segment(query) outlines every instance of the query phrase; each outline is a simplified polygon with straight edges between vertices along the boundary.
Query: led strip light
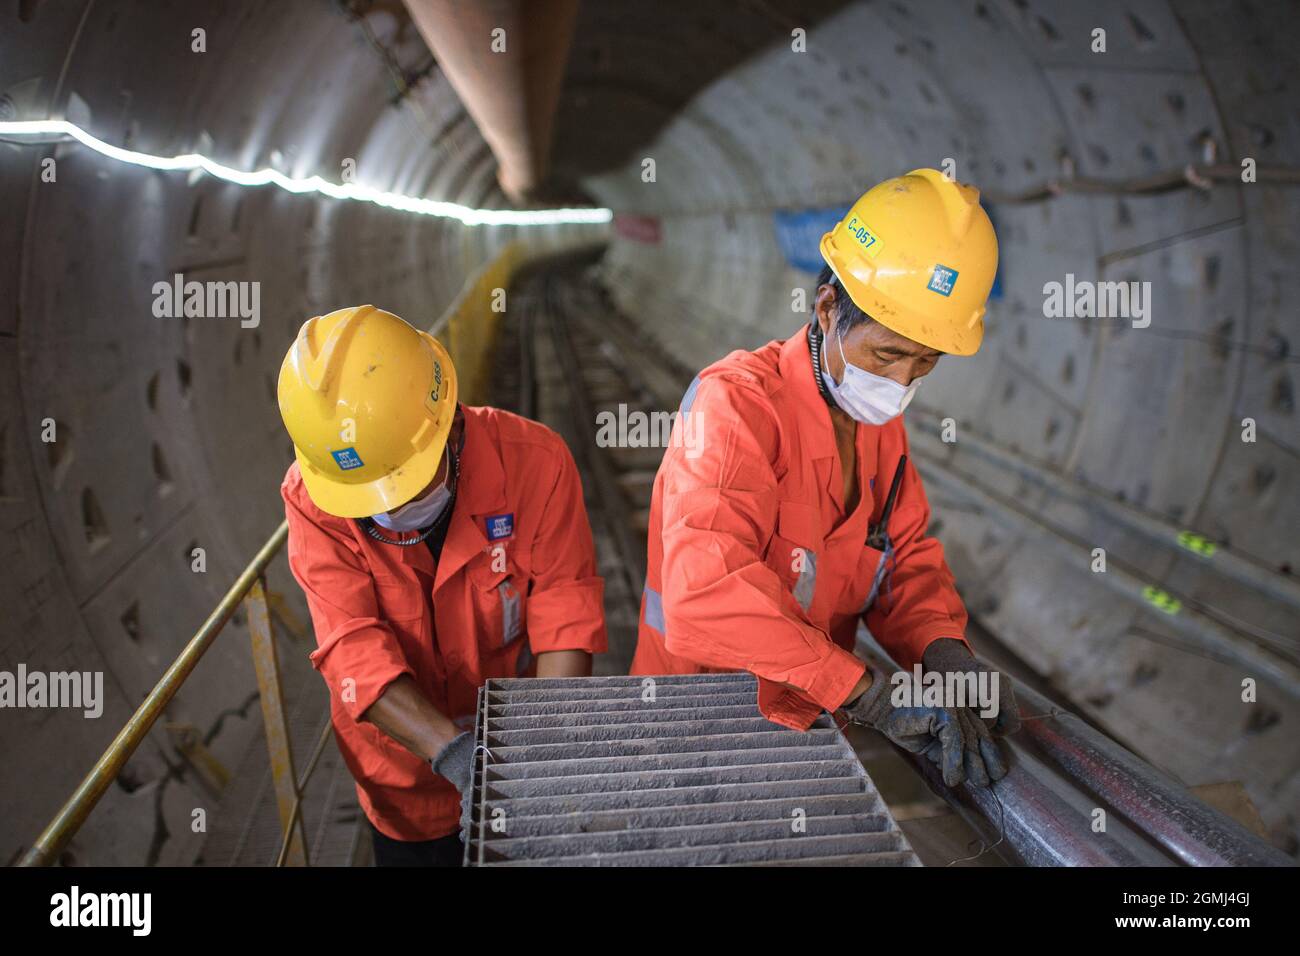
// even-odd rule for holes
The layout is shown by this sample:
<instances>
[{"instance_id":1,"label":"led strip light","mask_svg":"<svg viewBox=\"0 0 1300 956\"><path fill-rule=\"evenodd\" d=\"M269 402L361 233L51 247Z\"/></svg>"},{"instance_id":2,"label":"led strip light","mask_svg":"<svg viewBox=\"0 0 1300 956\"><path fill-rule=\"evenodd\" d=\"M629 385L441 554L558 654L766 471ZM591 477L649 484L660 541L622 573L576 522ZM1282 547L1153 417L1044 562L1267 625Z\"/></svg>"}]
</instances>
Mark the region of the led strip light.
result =
<instances>
[{"instance_id":1,"label":"led strip light","mask_svg":"<svg viewBox=\"0 0 1300 956\"><path fill-rule=\"evenodd\" d=\"M401 211L456 220L466 225L507 225L518 226L603 223L612 220L612 210L605 208L564 208L533 210L497 210L477 209L454 203L377 190L350 183L339 185L315 176L297 180L270 168L249 172L226 166L197 153L188 153L170 157L156 156L111 145L66 120L36 120L32 121L0 121L0 136L35 136L66 135L106 157L125 163L165 171L185 171L200 170L219 179L242 186L274 185L294 194L316 193L333 198L367 202Z\"/></svg>"}]
</instances>

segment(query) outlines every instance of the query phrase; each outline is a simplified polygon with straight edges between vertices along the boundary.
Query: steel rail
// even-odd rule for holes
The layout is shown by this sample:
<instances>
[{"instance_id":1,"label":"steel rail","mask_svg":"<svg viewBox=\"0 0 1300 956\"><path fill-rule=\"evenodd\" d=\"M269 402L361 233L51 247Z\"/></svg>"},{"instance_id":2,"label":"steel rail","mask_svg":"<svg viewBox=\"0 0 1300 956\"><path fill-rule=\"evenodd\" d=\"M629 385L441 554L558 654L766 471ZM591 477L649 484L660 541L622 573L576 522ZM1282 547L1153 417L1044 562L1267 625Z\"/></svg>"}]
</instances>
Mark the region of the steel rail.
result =
<instances>
[{"instance_id":1,"label":"steel rail","mask_svg":"<svg viewBox=\"0 0 1300 956\"><path fill-rule=\"evenodd\" d=\"M1017 683L1016 692L1023 714L1045 715L1022 722L1022 733L1061 771L1107 803L1117 813L1183 863L1196 866L1296 866L1295 860L1266 842L1229 817L1197 799L1173 779L1031 689Z\"/></svg>"},{"instance_id":2,"label":"steel rail","mask_svg":"<svg viewBox=\"0 0 1300 956\"><path fill-rule=\"evenodd\" d=\"M987 787L945 785L936 767L925 757L895 748L943 799L984 837L987 847L1012 862L1038 866L1159 866L1183 864L1199 866L1294 866L1297 862L1224 814L1197 799L1182 785L1019 681L1014 689L1022 718L1021 731L1000 741L1009 754L1011 769L1005 777ZM856 651L888 674L898 670L898 665L863 629ZM1106 812L1103 829L1095 829L1098 809Z\"/></svg>"},{"instance_id":3,"label":"steel rail","mask_svg":"<svg viewBox=\"0 0 1300 956\"><path fill-rule=\"evenodd\" d=\"M1200 651L1219 661L1230 661L1265 678L1291 698L1300 698L1300 666L1268 647L1240 635L1214 618L1185 604L1178 596L1161 588L1120 566L1118 561L1111 559L1105 572L1096 574L1100 583L1130 600L1146 613L1158 618L1172 630L1186 639L1185 646ZM929 450L926 442L915 442L912 449L917 458L937 467L923 469L925 481L958 496L974 500L1029 533L1049 543L1064 556L1077 558L1089 554L1089 548L1074 535L1032 513L1019 502L990 488L970 475L944 462Z\"/></svg>"},{"instance_id":4,"label":"steel rail","mask_svg":"<svg viewBox=\"0 0 1300 956\"><path fill-rule=\"evenodd\" d=\"M1082 794L1070 777L1050 769L1012 739L1002 738L1004 753L1009 752L1009 773L999 781L983 788L964 782L952 788L945 784L940 771L927 757L893 747L935 791L982 837L985 846L975 856L990 850L1011 864L1034 866L1170 866L1174 861L1121 822L1101 832L1093 831L1094 800ZM891 674L902 670L864 628L860 630L856 653L876 666L880 673ZM1033 713L1025 709L1021 700L1022 715ZM1021 685L1017 683L1016 692L1019 697Z\"/></svg>"},{"instance_id":5,"label":"steel rail","mask_svg":"<svg viewBox=\"0 0 1300 956\"><path fill-rule=\"evenodd\" d=\"M1300 608L1300 580L1281 573L1259 560L1216 542L1191 534L1188 529L1128 503L1109 497L1101 490L1018 456L993 442L966 429L960 442L947 447L971 453L1006 470L1014 472L1139 534L1182 556L1190 556L1199 560L1210 570L1296 608ZM920 433L928 439L935 438L933 426L941 417L936 413L924 411L930 426Z\"/></svg>"},{"instance_id":6,"label":"steel rail","mask_svg":"<svg viewBox=\"0 0 1300 956\"><path fill-rule=\"evenodd\" d=\"M985 846L970 859L990 850L1008 862L1027 866L1054 867L1172 866L1175 862L1145 843L1141 836L1125 827L1109 825L1103 832L1093 832L1090 808L1080 804L1078 792L1067 777L1052 772L1045 765L1012 744L1013 757L1007 777L987 787L977 787L964 783L953 789L945 786L940 770L925 757L895 748L982 838Z\"/></svg>"},{"instance_id":7,"label":"steel rail","mask_svg":"<svg viewBox=\"0 0 1300 956\"><path fill-rule=\"evenodd\" d=\"M543 314L549 325L557 357L569 389L569 407L579 445L578 452L592 479L592 485L622 561L629 584L629 593L639 598L646 576L645 548L634 540L627 515L627 508L622 498L613 468L595 446L590 434L596 420L595 410L585 390L568 323L567 306L554 278L549 276L543 279Z\"/></svg>"}]
</instances>

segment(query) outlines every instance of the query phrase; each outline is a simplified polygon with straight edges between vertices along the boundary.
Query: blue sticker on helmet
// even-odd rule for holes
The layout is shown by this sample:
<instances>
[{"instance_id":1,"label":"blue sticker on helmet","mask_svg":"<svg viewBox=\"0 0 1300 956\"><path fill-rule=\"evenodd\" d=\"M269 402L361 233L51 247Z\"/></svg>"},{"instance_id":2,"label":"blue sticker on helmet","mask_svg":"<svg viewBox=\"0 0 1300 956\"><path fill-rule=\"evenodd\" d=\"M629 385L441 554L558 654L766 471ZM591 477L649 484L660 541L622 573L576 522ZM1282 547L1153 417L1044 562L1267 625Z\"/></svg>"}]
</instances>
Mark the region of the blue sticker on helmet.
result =
<instances>
[{"instance_id":1,"label":"blue sticker on helmet","mask_svg":"<svg viewBox=\"0 0 1300 956\"><path fill-rule=\"evenodd\" d=\"M363 462L353 447L350 447L330 452L339 468L344 471L351 470L363 466Z\"/></svg>"},{"instance_id":2,"label":"blue sticker on helmet","mask_svg":"<svg viewBox=\"0 0 1300 956\"><path fill-rule=\"evenodd\" d=\"M497 515L487 516L485 520L486 531L488 539L493 541L513 536L513 523L514 517L513 513Z\"/></svg>"},{"instance_id":3,"label":"blue sticker on helmet","mask_svg":"<svg viewBox=\"0 0 1300 956\"><path fill-rule=\"evenodd\" d=\"M958 276L958 271L936 263L927 288L946 297L950 295Z\"/></svg>"}]
</instances>

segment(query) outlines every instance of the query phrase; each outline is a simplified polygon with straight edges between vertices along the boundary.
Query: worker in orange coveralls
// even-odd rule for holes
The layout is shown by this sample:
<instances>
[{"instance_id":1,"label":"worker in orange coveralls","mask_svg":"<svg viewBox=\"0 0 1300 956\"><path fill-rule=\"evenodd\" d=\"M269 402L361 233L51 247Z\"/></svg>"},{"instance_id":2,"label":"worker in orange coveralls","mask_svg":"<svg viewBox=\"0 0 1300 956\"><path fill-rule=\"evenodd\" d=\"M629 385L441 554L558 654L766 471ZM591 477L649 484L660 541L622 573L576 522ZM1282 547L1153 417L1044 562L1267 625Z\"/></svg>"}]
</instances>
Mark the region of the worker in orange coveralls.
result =
<instances>
[{"instance_id":1,"label":"worker in orange coveralls","mask_svg":"<svg viewBox=\"0 0 1300 956\"><path fill-rule=\"evenodd\" d=\"M735 351L703 371L688 390L652 492L647 575L632 673L647 675L747 669L758 677L758 707L769 720L803 731L824 711L838 710L941 766L946 783L986 785L1008 771L993 734L1013 732L1020 721L1009 681L973 656L965 637L967 616L937 539L925 536L930 514L922 483L911 461L901 413L942 354L973 355L982 339L985 305L997 268L997 238L974 189L925 168L881 183L862 196L820 243L825 269L818 280L812 322L797 335L750 352ZM999 688L997 706L916 706L915 698L891 694L892 678L854 654L857 628L862 622L903 667L975 679Z\"/></svg>"},{"instance_id":2,"label":"worker in orange coveralls","mask_svg":"<svg viewBox=\"0 0 1300 956\"><path fill-rule=\"evenodd\" d=\"M373 830L377 865L460 865L461 794L469 789L477 690L490 677L590 675L592 654L606 650L602 595L578 471L564 442L547 427L500 410L459 405L455 368L439 342L390 313L363 305L307 320L283 362L278 389L279 408L297 454L281 485L287 515L289 564L308 600L318 644L310 659L328 684L336 739Z\"/></svg>"}]
</instances>

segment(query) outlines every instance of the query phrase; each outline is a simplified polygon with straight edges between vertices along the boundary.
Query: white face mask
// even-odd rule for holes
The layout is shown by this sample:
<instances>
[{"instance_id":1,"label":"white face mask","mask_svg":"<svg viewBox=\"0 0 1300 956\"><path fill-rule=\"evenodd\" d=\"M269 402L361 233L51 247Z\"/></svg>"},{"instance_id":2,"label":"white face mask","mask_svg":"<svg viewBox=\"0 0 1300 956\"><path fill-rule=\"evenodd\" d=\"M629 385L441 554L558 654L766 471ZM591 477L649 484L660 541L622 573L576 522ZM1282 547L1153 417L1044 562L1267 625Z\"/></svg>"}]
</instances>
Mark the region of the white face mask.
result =
<instances>
[{"instance_id":1,"label":"white face mask","mask_svg":"<svg viewBox=\"0 0 1300 956\"><path fill-rule=\"evenodd\" d=\"M837 384L828 371L828 365L823 357L823 378L835 402L844 412L857 421L874 425L883 425L900 415L910 402L920 382L917 377L907 386L903 386L892 380L875 374L849 363L843 351L842 340L837 330L837 342L845 368L842 382Z\"/></svg>"},{"instance_id":2,"label":"white face mask","mask_svg":"<svg viewBox=\"0 0 1300 956\"><path fill-rule=\"evenodd\" d=\"M374 515L372 520L377 524L389 530L402 532L413 531L429 527L440 516L450 500L451 494L446 478L442 483L422 498L408 503L389 513Z\"/></svg>"}]
</instances>

